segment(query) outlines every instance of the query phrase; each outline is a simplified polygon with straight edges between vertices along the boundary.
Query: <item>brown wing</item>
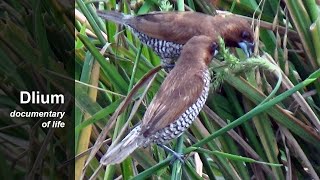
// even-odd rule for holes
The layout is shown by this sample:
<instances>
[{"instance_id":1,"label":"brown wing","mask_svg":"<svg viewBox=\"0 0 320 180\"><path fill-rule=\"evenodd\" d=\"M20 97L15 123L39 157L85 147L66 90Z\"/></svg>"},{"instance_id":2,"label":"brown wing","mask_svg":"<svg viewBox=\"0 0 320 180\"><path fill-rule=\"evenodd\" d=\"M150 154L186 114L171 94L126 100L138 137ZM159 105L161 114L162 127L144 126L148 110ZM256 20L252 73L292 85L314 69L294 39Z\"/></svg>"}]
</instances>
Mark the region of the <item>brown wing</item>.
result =
<instances>
[{"instance_id":1,"label":"brown wing","mask_svg":"<svg viewBox=\"0 0 320 180\"><path fill-rule=\"evenodd\" d=\"M220 21L218 16L211 16L200 13L192 12L171 12L161 13L153 13L142 15L137 16L128 20L127 24L137 30L151 37L168 41L175 42L179 44L185 44L188 40L194 36L203 34L204 35L215 37L217 33L212 25L216 20Z\"/></svg>"},{"instance_id":2,"label":"brown wing","mask_svg":"<svg viewBox=\"0 0 320 180\"><path fill-rule=\"evenodd\" d=\"M178 71L172 72L177 69L173 69L163 83L158 92L150 104L148 108L142 121L142 131L145 136L152 134L163 128L167 126L174 121L188 109L200 96L204 87L203 76L203 71L193 72L188 72L182 71L176 72Z\"/></svg>"}]
</instances>

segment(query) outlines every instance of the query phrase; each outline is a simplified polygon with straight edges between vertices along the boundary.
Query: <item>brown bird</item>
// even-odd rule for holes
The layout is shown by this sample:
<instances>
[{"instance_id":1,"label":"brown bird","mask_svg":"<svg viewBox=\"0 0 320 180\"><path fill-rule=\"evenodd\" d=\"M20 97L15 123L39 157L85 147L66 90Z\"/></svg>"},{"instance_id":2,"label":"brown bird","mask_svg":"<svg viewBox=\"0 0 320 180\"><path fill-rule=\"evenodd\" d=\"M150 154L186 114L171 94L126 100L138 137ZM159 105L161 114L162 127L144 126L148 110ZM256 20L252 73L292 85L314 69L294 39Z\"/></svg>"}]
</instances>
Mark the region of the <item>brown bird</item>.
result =
<instances>
[{"instance_id":1,"label":"brown bird","mask_svg":"<svg viewBox=\"0 0 320 180\"><path fill-rule=\"evenodd\" d=\"M170 67L179 56L183 45L194 36L205 35L209 37L216 37L220 36L225 40L226 46L242 48L246 55L249 57L252 53L254 46L253 33L248 22L245 20L232 14L228 15L220 15L212 16L196 12L155 12L137 16L127 15L113 11L97 11L97 14L104 19L110 20L120 24L122 24L132 29L133 33L139 38L141 42L149 46L159 55L164 66Z\"/></svg>"},{"instance_id":2,"label":"brown bird","mask_svg":"<svg viewBox=\"0 0 320 180\"><path fill-rule=\"evenodd\" d=\"M109 151L101 158L100 163L105 165L110 164L117 164L121 162L135 150L140 147L146 147L151 143L155 143L162 146L171 140L179 136L190 126L201 110L207 98L209 89L210 77L208 67L212 58L217 52L218 45L217 40L204 36L195 36L188 41L184 46L174 69L169 73L152 101L146 111L141 124L132 130L122 141Z\"/></svg>"}]
</instances>

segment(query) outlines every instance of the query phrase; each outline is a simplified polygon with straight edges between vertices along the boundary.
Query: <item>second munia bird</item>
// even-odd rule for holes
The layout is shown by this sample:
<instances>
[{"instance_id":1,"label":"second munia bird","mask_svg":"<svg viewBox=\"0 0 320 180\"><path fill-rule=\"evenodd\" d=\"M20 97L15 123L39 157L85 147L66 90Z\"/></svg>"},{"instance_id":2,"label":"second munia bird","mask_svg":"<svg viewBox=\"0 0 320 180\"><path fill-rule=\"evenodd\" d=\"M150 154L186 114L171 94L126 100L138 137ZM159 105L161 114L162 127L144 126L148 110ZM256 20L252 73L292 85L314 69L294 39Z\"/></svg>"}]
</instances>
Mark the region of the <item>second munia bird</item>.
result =
<instances>
[{"instance_id":1,"label":"second munia bird","mask_svg":"<svg viewBox=\"0 0 320 180\"><path fill-rule=\"evenodd\" d=\"M217 52L218 44L217 46L216 40L205 36L195 36L188 41L184 46L181 55L178 60L175 67L168 75L162 84L160 88L148 107L145 113L141 124L135 128L118 144L110 150L101 158L100 163L105 165L110 164L117 164L121 162L135 150L140 147L145 147L152 143L163 145L167 143L171 140L180 136L192 123L199 113L205 103L208 95L210 80L210 75L208 67L213 57Z\"/></svg>"},{"instance_id":2,"label":"second munia bird","mask_svg":"<svg viewBox=\"0 0 320 180\"><path fill-rule=\"evenodd\" d=\"M212 38L220 36L224 39L226 46L233 47L238 47L242 49L248 57L251 55L254 47L253 33L249 23L245 20L232 14L226 15L221 15L212 16L196 12L156 12L135 16L127 15L114 11L97 11L97 14L104 19L110 20L117 23L125 25L131 29L135 35L139 38L141 42L149 46L159 55L164 66L168 67L172 66L174 62L180 55L183 45L190 39L195 36L204 35Z\"/></svg>"}]
</instances>

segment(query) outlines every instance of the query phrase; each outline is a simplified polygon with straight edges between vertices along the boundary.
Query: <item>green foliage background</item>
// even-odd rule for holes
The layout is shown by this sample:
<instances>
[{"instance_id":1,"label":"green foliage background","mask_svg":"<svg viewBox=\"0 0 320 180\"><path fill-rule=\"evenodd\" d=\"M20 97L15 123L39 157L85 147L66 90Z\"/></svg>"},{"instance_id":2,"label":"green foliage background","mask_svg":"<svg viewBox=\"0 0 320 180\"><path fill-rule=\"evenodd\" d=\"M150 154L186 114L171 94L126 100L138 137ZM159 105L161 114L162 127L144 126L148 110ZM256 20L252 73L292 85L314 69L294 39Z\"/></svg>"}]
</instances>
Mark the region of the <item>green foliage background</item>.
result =
<instances>
[{"instance_id":1,"label":"green foliage background","mask_svg":"<svg viewBox=\"0 0 320 180\"><path fill-rule=\"evenodd\" d=\"M131 179L157 178L164 179L249 179L254 177L258 179L291 179L295 178L304 179L309 178L318 179L320 158L319 112L320 98L319 74L320 56L320 30L319 7L314 0L264 0L244 0L234 1L230 0L210 1L191 0L163 1L152 0L140 1L117 1L113 0L97 2L76 0L76 20L75 24L76 34L75 50L76 70L76 107L75 111L76 121L76 179L83 177L94 177L100 179L112 179L116 178ZM118 10L127 14L142 14L154 11L177 11L192 10L214 15L217 9L221 9L256 20L254 24L257 37L256 41L257 47L255 54L267 60L274 60L282 72L282 85L273 98L264 100L271 93L279 78L275 73L259 68L248 69L236 75L224 73L224 82L217 91L211 91L205 108L187 133L170 144L171 148L188 155L185 163L176 162L170 165L170 157L161 149L155 146L137 150L120 165L113 165L101 168L99 160L116 136L125 136L126 122L130 119L130 126L138 123L143 116L144 112L166 75L162 70L154 79L149 90L144 86L139 88L122 114L113 118L120 104L142 77L159 64L159 58L128 31L111 22L101 20L95 13L95 9L106 10ZM85 163L90 148L95 142L101 131L107 135L105 143L91 161ZM232 53L243 59L243 54L238 50L233 50Z\"/></svg>"},{"instance_id":2,"label":"green foliage background","mask_svg":"<svg viewBox=\"0 0 320 180\"><path fill-rule=\"evenodd\" d=\"M0 2L0 143L0 157L1 161L0 170L0 179L74 179L74 167L72 160L74 157L74 97L74 38L74 3L57 1L41 0L19 1L4 0ZM19 111L33 112L60 111L67 112L62 121L66 123L66 128L42 128L41 123L58 119L40 118L10 117L10 112ZM20 104L20 91L39 91L43 94L63 94L65 98L65 104Z\"/></svg>"}]
</instances>

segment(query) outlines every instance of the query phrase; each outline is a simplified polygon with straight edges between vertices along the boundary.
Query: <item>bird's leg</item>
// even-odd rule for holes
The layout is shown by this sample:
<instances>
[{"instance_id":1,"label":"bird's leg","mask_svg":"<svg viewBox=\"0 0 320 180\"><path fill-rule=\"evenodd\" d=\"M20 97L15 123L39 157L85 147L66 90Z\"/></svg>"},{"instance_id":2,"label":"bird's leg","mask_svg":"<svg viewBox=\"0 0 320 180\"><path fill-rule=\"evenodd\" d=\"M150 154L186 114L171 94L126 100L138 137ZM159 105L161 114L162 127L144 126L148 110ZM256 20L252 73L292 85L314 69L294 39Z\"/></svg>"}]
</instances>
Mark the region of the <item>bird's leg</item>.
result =
<instances>
[{"instance_id":1,"label":"bird's leg","mask_svg":"<svg viewBox=\"0 0 320 180\"><path fill-rule=\"evenodd\" d=\"M169 72L174 68L175 64L174 60L172 59L166 58L162 58L164 59L161 59L162 64L162 68L167 72Z\"/></svg>"},{"instance_id":2,"label":"bird's leg","mask_svg":"<svg viewBox=\"0 0 320 180\"><path fill-rule=\"evenodd\" d=\"M168 73L174 68L174 64L164 64L163 63L162 68Z\"/></svg>"},{"instance_id":3,"label":"bird's leg","mask_svg":"<svg viewBox=\"0 0 320 180\"><path fill-rule=\"evenodd\" d=\"M184 155L182 153L178 153L171 149L165 145L161 144L157 144L158 146L162 148L166 151L170 153L174 156L174 159L169 163L171 164L176 160L178 159L181 163L184 163Z\"/></svg>"}]
</instances>

